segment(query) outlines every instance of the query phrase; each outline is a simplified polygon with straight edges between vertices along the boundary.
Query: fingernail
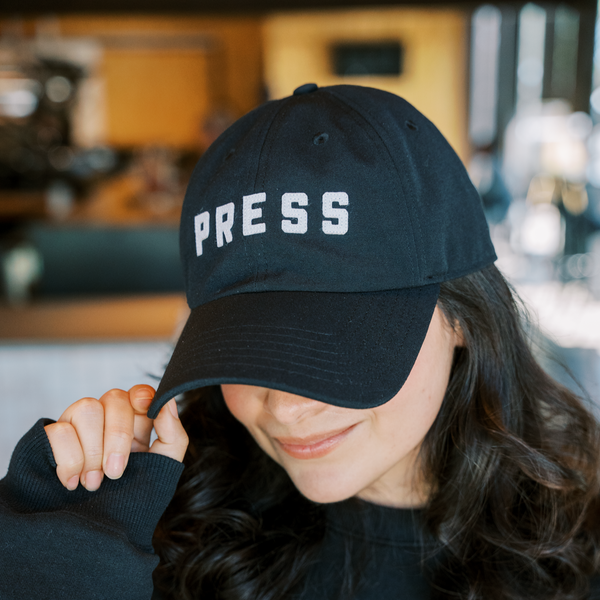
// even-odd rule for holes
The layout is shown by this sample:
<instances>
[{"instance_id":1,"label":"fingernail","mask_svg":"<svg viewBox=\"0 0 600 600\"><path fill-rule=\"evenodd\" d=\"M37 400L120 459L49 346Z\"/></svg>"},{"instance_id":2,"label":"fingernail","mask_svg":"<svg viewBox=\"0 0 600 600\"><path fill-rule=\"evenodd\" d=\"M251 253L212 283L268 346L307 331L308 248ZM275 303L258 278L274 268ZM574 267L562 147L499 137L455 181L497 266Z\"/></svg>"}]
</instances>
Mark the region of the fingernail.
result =
<instances>
[{"instance_id":1,"label":"fingernail","mask_svg":"<svg viewBox=\"0 0 600 600\"><path fill-rule=\"evenodd\" d=\"M178 419L178 410L176 402L173 398L169 403L169 408L174 418Z\"/></svg>"},{"instance_id":2,"label":"fingernail","mask_svg":"<svg viewBox=\"0 0 600 600\"><path fill-rule=\"evenodd\" d=\"M105 466L104 471L109 478L114 479L118 479L122 474L124 470L124 457L122 454L114 453L109 456Z\"/></svg>"},{"instance_id":3,"label":"fingernail","mask_svg":"<svg viewBox=\"0 0 600 600\"><path fill-rule=\"evenodd\" d=\"M88 491L96 491L100 487L102 479L102 472L97 470L88 472L85 476L84 485Z\"/></svg>"},{"instance_id":4,"label":"fingernail","mask_svg":"<svg viewBox=\"0 0 600 600\"><path fill-rule=\"evenodd\" d=\"M80 476L76 475L72 477L67 481L67 489L71 491L75 490L77 488L79 481L79 477Z\"/></svg>"}]
</instances>

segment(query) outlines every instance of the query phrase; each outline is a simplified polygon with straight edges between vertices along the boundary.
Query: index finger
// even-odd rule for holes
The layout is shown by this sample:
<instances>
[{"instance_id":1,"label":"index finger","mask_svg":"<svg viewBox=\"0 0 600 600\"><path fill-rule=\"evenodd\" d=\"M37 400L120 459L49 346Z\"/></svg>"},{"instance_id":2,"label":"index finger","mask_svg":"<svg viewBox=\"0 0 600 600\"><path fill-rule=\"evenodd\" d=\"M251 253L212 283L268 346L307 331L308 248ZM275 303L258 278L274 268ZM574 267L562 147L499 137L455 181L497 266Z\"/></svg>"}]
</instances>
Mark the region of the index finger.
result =
<instances>
[{"instance_id":1,"label":"index finger","mask_svg":"<svg viewBox=\"0 0 600 600\"><path fill-rule=\"evenodd\" d=\"M134 420L134 439L132 445L132 452L147 452L149 449L151 434L153 427L153 420L145 416L155 394L155 389L148 385L143 384L134 386L129 391L130 402L135 413Z\"/></svg>"},{"instance_id":2,"label":"index finger","mask_svg":"<svg viewBox=\"0 0 600 600\"><path fill-rule=\"evenodd\" d=\"M146 384L140 384L132 387L128 391L131 403L136 415L141 415L145 416L153 398L154 398L155 392L154 388Z\"/></svg>"},{"instance_id":3,"label":"index finger","mask_svg":"<svg viewBox=\"0 0 600 600\"><path fill-rule=\"evenodd\" d=\"M134 437L134 410L130 401L129 393L119 389L113 389L103 395L99 400L104 407L105 419L102 469L111 480L120 478L127 464Z\"/></svg>"}]
</instances>

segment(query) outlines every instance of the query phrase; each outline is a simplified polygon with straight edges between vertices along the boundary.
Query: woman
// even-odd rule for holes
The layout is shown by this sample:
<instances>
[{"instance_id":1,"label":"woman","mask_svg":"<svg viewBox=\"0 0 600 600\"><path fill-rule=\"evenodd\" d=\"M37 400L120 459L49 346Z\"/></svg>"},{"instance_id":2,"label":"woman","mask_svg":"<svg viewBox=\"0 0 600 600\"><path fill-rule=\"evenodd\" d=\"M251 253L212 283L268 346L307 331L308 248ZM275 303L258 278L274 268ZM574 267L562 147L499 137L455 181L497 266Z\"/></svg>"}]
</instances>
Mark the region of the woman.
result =
<instances>
[{"instance_id":1,"label":"woman","mask_svg":"<svg viewBox=\"0 0 600 600\"><path fill-rule=\"evenodd\" d=\"M156 559L149 544L151 535L161 562L154 574L156 598L463 598L467 599L582 598L599 593L598 571L598 424L579 399L553 381L538 367L527 345L513 295L498 270L479 199L456 155L432 124L401 98L368 87L304 85L287 99L265 104L234 124L199 161L186 195L181 226L181 249L191 314L157 391L143 385L74 403L56 423L42 419L19 445L0 491L5 510L2 523L13 548L10 586L33 597L32 575L45 582L46 598L149 598ZM16 565L31 548L41 560L15 576ZM173 396L184 393L181 422ZM151 426L159 437L150 448Z\"/></svg>"}]
</instances>

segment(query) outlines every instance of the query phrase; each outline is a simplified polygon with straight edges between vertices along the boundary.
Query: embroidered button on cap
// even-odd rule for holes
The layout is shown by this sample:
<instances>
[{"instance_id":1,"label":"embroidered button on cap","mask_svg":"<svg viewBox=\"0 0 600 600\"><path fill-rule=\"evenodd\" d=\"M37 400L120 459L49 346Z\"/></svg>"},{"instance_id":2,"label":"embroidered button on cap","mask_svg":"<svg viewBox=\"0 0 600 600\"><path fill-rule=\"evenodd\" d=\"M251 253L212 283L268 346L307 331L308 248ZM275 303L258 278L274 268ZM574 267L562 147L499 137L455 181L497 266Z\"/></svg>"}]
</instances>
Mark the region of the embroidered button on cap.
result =
<instances>
[{"instance_id":1,"label":"embroidered button on cap","mask_svg":"<svg viewBox=\"0 0 600 600\"><path fill-rule=\"evenodd\" d=\"M300 86L294 90L293 95L301 95L311 93L317 90L318 88L317 84L313 83L308 83Z\"/></svg>"}]
</instances>

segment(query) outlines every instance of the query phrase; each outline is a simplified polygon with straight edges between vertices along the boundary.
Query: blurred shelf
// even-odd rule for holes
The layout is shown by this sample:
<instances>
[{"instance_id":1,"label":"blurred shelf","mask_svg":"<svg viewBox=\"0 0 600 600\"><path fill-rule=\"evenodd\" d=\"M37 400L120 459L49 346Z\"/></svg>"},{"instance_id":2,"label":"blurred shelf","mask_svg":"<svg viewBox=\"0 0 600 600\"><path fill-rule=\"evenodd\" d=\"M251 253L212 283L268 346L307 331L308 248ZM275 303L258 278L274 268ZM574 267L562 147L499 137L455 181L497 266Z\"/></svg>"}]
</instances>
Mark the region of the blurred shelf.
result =
<instances>
[{"instance_id":1,"label":"blurred shelf","mask_svg":"<svg viewBox=\"0 0 600 600\"><path fill-rule=\"evenodd\" d=\"M175 338L185 322L189 313L185 298L181 293L149 296L133 296L121 298L106 298L46 301L22 307L14 307L0 306L0 343L15 341L65 341L170 340Z\"/></svg>"}]
</instances>

